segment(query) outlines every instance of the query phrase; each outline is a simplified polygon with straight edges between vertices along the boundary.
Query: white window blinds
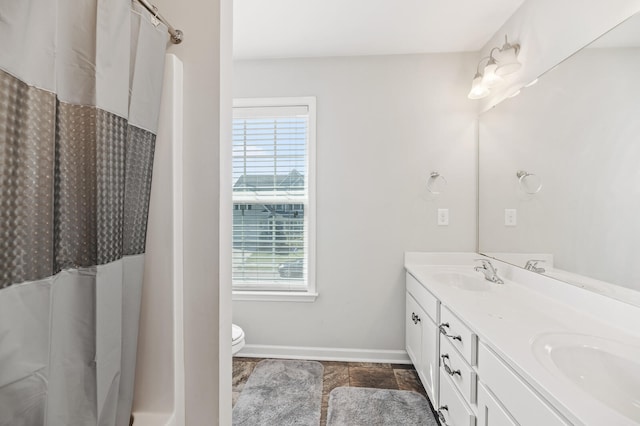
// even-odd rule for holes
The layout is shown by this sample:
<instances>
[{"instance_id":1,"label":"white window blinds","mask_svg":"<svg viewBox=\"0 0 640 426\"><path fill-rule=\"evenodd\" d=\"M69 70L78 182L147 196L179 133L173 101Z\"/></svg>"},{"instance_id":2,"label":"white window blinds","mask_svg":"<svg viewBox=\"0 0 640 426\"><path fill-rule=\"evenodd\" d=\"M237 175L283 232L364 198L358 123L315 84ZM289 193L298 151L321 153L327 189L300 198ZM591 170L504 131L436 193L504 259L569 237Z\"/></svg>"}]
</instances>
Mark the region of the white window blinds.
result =
<instances>
[{"instance_id":1,"label":"white window blinds","mask_svg":"<svg viewBox=\"0 0 640 426\"><path fill-rule=\"evenodd\" d=\"M310 156L312 139L310 135L310 105L296 105L288 104L256 106L246 105L250 100L244 100L245 106L234 106L233 132L233 285L235 290L264 290L309 291L310 222L309 218L310 196Z\"/></svg>"}]
</instances>

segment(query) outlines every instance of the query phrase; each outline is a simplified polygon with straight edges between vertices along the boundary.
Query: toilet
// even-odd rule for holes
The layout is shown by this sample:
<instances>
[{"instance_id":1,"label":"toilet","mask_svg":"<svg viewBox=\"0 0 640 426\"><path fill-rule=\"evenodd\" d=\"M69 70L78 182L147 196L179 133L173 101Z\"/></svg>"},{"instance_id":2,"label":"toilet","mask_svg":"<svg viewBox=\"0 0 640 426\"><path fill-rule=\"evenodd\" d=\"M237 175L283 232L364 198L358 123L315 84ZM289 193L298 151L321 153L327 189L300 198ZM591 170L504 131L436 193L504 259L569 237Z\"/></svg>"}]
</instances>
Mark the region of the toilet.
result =
<instances>
[{"instance_id":1,"label":"toilet","mask_svg":"<svg viewBox=\"0 0 640 426\"><path fill-rule=\"evenodd\" d=\"M232 323L232 356L234 355L244 347L245 343L245 336L244 332L241 327L240 327Z\"/></svg>"}]
</instances>

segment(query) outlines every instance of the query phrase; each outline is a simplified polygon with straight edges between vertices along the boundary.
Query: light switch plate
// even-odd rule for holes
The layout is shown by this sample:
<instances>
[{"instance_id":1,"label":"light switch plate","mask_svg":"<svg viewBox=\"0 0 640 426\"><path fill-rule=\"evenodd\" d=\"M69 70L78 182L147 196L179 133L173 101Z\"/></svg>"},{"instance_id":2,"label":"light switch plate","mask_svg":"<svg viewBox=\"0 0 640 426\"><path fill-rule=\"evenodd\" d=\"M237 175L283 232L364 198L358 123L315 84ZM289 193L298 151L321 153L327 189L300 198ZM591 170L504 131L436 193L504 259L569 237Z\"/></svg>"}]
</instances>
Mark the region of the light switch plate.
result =
<instances>
[{"instance_id":1,"label":"light switch plate","mask_svg":"<svg viewBox=\"0 0 640 426\"><path fill-rule=\"evenodd\" d=\"M437 212L437 222L438 226L448 226L449 224L449 209L442 208L444 209L438 209Z\"/></svg>"},{"instance_id":2,"label":"light switch plate","mask_svg":"<svg viewBox=\"0 0 640 426\"><path fill-rule=\"evenodd\" d=\"M505 209L505 218L504 222L505 226L517 226L517 210L515 209Z\"/></svg>"}]
</instances>

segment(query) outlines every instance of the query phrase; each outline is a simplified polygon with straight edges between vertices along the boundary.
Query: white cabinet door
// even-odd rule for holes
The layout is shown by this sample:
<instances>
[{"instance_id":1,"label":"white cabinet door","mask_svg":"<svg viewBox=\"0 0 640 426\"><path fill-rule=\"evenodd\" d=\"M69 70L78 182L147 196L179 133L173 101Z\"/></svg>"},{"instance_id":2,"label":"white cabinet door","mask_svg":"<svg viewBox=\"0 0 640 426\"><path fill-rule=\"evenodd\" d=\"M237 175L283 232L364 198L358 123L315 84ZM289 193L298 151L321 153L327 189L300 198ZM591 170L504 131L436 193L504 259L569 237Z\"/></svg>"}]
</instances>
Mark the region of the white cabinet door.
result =
<instances>
[{"instance_id":1,"label":"white cabinet door","mask_svg":"<svg viewBox=\"0 0 640 426\"><path fill-rule=\"evenodd\" d=\"M438 393L437 390L439 361L438 354L438 329L436 325L416 301L411 294L406 292L406 317L405 321L406 341L406 350L414 365L420 377L422 383L432 403L437 404Z\"/></svg>"},{"instance_id":2,"label":"white cabinet door","mask_svg":"<svg viewBox=\"0 0 640 426\"><path fill-rule=\"evenodd\" d=\"M406 341L406 350L417 371L420 371L422 364L422 326L421 321L417 321L417 317L422 314L422 310L412 296L407 291L406 296L405 335Z\"/></svg>"},{"instance_id":3,"label":"white cabinet door","mask_svg":"<svg viewBox=\"0 0 640 426\"><path fill-rule=\"evenodd\" d=\"M476 426L517 426L517 424L506 411L487 389L480 383L478 383L477 401L478 411L478 421Z\"/></svg>"},{"instance_id":4,"label":"white cabinet door","mask_svg":"<svg viewBox=\"0 0 640 426\"><path fill-rule=\"evenodd\" d=\"M439 375L439 350L438 346L439 342L438 335L439 331L436 325L427 315L421 317L422 329L422 363L421 367L423 380L423 385L434 406L437 406L439 393L438 391Z\"/></svg>"},{"instance_id":5,"label":"white cabinet door","mask_svg":"<svg viewBox=\"0 0 640 426\"><path fill-rule=\"evenodd\" d=\"M440 373L439 394L439 402L436 406L441 426L475 426L476 422L476 418L474 413L467 404L463 397L459 393L445 372L441 369Z\"/></svg>"},{"instance_id":6,"label":"white cabinet door","mask_svg":"<svg viewBox=\"0 0 640 426\"><path fill-rule=\"evenodd\" d=\"M565 426L571 424L562 418L552 406L541 398L537 393L532 390L528 384L513 371L489 348L481 342L478 349L478 367L479 379L504 406L519 425L526 426Z\"/></svg>"}]
</instances>

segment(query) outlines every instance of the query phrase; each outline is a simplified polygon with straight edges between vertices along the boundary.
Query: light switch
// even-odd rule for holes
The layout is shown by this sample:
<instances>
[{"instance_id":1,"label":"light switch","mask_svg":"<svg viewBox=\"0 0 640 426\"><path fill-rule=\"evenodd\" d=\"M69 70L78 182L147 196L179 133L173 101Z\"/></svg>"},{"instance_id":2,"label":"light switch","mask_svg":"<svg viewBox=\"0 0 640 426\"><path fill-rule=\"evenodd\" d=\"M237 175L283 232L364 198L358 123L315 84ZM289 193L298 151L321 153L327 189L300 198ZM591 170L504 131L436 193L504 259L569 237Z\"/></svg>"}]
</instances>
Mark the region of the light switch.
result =
<instances>
[{"instance_id":1,"label":"light switch","mask_svg":"<svg viewBox=\"0 0 640 426\"><path fill-rule=\"evenodd\" d=\"M515 209L505 209L505 220L504 222L505 226L516 226L517 224L517 210Z\"/></svg>"},{"instance_id":2,"label":"light switch","mask_svg":"<svg viewBox=\"0 0 640 426\"><path fill-rule=\"evenodd\" d=\"M438 209L437 212L437 222L438 226L448 226L449 224L449 210L447 209Z\"/></svg>"}]
</instances>

